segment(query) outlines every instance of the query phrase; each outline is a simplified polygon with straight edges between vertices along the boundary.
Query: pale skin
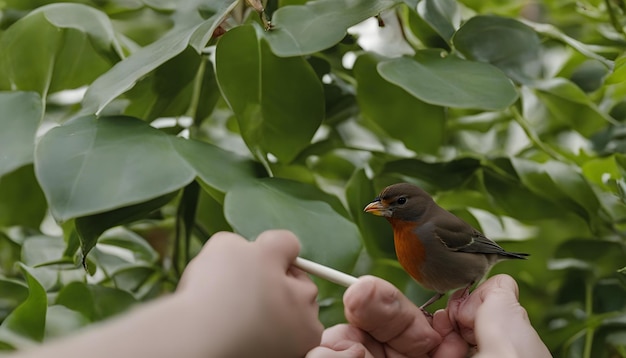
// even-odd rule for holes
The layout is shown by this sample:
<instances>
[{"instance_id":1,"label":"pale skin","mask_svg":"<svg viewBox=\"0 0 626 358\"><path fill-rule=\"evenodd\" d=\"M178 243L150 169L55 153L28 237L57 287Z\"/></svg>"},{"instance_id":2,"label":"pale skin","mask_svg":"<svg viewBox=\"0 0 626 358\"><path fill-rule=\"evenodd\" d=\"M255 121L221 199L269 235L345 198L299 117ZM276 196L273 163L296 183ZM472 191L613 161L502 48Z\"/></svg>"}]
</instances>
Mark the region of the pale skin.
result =
<instances>
[{"instance_id":1,"label":"pale skin","mask_svg":"<svg viewBox=\"0 0 626 358\"><path fill-rule=\"evenodd\" d=\"M142 306L113 320L93 326L74 336L17 354L14 358L39 357L55 358L80 357L100 358L145 357L159 358L184 357L300 357L319 344L323 328L318 318L317 288L308 275L291 265L300 251L300 243L291 232L274 230L261 234L255 242L249 242L240 236L230 233L219 233L213 236L198 255L186 268L177 291L173 294Z\"/></svg>"},{"instance_id":2,"label":"pale skin","mask_svg":"<svg viewBox=\"0 0 626 358\"><path fill-rule=\"evenodd\" d=\"M531 325L525 310L518 302L518 287L513 279L506 275L497 275L484 282L467 297L462 297L463 290L458 291L450 298L447 309L437 311L431 321L424 316L423 312L389 283L378 278L365 276L347 290L344 296L345 314L349 323L332 327L324 332L321 345L309 352L306 358L386 358L431 357L459 358L466 357L470 348L478 352L472 357L487 358L536 358L551 357L547 348Z\"/></svg>"},{"instance_id":3,"label":"pale skin","mask_svg":"<svg viewBox=\"0 0 626 358\"><path fill-rule=\"evenodd\" d=\"M448 308L436 312L432 320L391 284L379 278L364 276L348 288L344 296L345 313L348 323L324 330L318 318L317 288L307 275L292 265L300 250L300 244L292 233L281 230L263 232L255 242L248 242L240 236L230 233L216 233L194 260L189 264L175 293L144 305L112 320L94 325L75 335L15 354L12 358L55 357L156 357L277 357L340 358L465 357L470 345L478 345L479 357L550 357L549 353L530 324L525 311L517 302L517 286L511 278L503 275L495 276L477 288L468 298L460 299L458 293L451 298Z\"/></svg>"}]
</instances>

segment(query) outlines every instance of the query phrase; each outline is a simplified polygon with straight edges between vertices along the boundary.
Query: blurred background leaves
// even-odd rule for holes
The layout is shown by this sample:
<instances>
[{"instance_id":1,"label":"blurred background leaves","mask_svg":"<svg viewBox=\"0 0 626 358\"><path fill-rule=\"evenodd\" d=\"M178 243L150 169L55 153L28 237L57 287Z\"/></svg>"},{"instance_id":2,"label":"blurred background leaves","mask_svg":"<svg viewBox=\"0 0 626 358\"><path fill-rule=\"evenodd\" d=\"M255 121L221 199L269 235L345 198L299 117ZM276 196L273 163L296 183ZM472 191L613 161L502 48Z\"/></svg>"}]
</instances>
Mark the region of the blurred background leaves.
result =
<instances>
[{"instance_id":1,"label":"blurred background leaves","mask_svg":"<svg viewBox=\"0 0 626 358\"><path fill-rule=\"evenodd\" d=\"M173 290L184 267L213 232L232 230L252 239L267 228L289 228L303 240L303 256L355 275L374 274L391 281L418 305L431 296L408 277L395 260L390 228L382 219L362 214L362 208L385 186L403 180L423 186L444 207L476 226L509 250L531 253L529 261L501 263L491 273L509 273L519 282L521 303L555 357L626 357L626 154L625 10L623 1L529 1L415 0L395 1L267 0L264 15L237 0L84 0L71 2L7 0L0 4L0 199L0 350L10 350L71 332ZM325 325L343 321L342 288L318 279L320 316ZM265 30L264 16L271 18L272 28Z\"/></svg>"}]
</instances>

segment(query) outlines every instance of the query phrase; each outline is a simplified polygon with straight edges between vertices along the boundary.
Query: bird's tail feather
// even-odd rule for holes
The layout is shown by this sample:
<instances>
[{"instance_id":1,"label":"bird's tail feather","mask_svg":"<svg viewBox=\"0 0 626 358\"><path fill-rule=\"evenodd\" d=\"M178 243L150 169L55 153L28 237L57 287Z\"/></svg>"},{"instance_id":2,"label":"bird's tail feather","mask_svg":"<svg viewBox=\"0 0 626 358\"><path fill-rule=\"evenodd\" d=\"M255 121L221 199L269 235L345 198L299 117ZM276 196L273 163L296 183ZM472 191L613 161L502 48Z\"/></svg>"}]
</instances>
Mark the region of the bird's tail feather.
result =
<instances>
[{"instance_id":1,"label":"bird's tail feather","mask_svg":"<svg viewBox=\"0 0 626 358\"><path fill-rule=\"evenodd\" d=\"M527 253L523 253L511 252L505 251L502 255L508 258L521 259L527 259L528 255L529 256L531 255Z\"/></svg>"}]
</instances>

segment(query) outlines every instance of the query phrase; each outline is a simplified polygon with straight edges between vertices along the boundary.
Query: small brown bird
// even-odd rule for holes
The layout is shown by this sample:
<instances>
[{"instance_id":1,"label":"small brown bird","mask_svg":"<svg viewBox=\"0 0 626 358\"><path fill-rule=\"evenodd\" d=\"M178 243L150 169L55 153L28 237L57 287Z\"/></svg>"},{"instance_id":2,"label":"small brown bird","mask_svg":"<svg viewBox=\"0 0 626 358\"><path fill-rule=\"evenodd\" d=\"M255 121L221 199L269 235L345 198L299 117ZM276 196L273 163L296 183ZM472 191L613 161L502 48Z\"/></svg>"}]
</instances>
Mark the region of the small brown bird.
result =
<instances>
[{"instance_id":1,"label":"small brown bird","mask_svg":"<svg viewBox=\"0 0 626 358\"><path fill-rule=\"evenodd\" d=\"M421 306L422 309L436 301L448 291L465 286L464 296L468 294L471 286L482 278L496 262L506 259L525 259L528 254L508 252L461 219L437 205L429 194L417 186L405 182L388 186L371 202L365 207L364 211L379 216L385 217L391 224L393 229L395 250L400 263L410 276L424 287L438 293Z\"/></svg>"}]
</instances>

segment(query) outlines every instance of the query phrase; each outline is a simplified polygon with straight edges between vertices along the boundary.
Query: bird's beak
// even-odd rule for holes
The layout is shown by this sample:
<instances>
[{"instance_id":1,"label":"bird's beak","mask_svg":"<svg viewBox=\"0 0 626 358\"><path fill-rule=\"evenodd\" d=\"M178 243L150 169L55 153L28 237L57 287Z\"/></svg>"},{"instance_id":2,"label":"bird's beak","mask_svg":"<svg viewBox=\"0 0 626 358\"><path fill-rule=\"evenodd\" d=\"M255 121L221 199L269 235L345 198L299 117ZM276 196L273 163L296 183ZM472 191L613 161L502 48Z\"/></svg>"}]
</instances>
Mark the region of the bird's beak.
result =
<instances>
[{"instance_id":1,"label":"bird's beak","mask_svg":"<svg viewBox=\"0 0 626 358\"><path fill-rule=\"evenodd\" d=\"M391 217L391 211L380 199L376 199L368 204L364 209L364 212L370 213L379 216Z\"/></svg>"}]
</instances>

